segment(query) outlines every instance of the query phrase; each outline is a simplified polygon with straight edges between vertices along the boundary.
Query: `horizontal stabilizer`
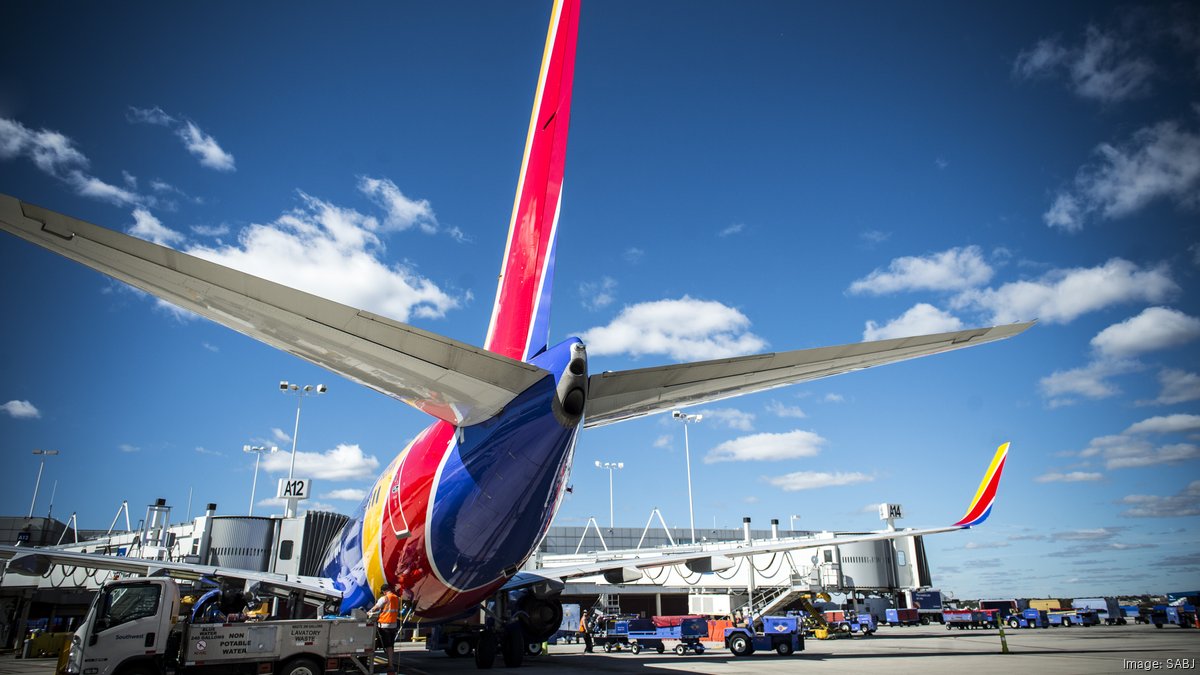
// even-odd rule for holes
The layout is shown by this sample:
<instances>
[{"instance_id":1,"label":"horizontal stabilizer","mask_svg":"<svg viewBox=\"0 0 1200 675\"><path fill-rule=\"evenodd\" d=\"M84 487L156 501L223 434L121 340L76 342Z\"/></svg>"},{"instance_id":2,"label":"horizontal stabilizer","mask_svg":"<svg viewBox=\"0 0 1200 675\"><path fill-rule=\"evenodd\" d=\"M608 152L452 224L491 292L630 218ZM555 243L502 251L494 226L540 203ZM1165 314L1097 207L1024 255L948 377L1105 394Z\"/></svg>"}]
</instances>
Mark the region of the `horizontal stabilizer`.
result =
<instances>
[{"instance_id":1,"label":"horizontal stabilizer","mask_svg":"<svg viewBox=\"0 0 1200 675\"><path fill-rule=\"evenodd\" d=\"M715 401L731 397L889 363L991 342L1019 334L1031 326L1032 322L844 345L622 371L608 371L589 378L589 396L585 416L585 427L598 426L690 405Z\"/></svg>"},{"instance_id":2,"label":"horizontal stabilizer","mask_svg":"<svg viewBox=\"0 0 1200 675\"><path fill-rule=\"evenodd\" d=\"M468 426L492 417L517 395L549 373L534 366L392 320L266 280L162 246L0 195L0 229L57 253L272 346L288 352L458 426Z\"/></svg>"}]
</instances>

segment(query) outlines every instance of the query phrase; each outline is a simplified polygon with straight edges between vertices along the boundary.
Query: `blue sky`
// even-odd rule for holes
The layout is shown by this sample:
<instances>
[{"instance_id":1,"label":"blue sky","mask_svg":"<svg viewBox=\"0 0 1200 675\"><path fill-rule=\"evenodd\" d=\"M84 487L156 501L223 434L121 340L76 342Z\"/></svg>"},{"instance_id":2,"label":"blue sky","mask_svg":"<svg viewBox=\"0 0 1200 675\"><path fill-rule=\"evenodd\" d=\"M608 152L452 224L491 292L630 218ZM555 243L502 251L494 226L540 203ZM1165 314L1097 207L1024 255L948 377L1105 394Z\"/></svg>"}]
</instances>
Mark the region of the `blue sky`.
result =
<instances>
[{"instance_id":1,"label":"blue sky","mask_svg":"<svg viewBox=\"0 0 1200 675\"><path fill-rule=\"evenodd\" d=\"M1066 3L996 6L926 6L591 2L583 6L552 321L553 337L585 336L594 372L1040 318L1040 324L1014 340L707 405L690 436L698 527L801 516L798 528L876 529L876 502L902 502L910 527L946 524L961 516L996 445L1013 441L1000 498L986 527L927 540L936 585L964 596L1085 595L1194 588L1200 509L1200 279L1200 100L1200 17L1194 9ZM0 191L480 345L487 325L548 15L545 3L481 3L451 9L409 4L237 8L12 6L5 11L13 25L56 26L53 42L38 30L17 31L0 50ZM316 507L348 511L378 471L427 421L422 414L214 324L185 316L68 261L9 237L0 238L4 348L0 352L0 433L6 455L2 512L26 513L38 464L30 449L52 448L36 510L44 515L56 480L55 515L78 511L82 527L106 527L123 498L137 517L155 497L166 497L182 517L191 487L194 513L213 500L224 514L247 511L253 464L244 443L290 446L296 401L277 392L278 380L329 385L330 394L304 402L297 465L315 479ZM607 518L608 477L593 460L626 462L616 477L616 524L641 527L657 505L673 527L688 524L682 427L661 416L584 432L559 525ZM264 461L259 502L288 466L284 451Z\"/></svg>"}]
</instances>

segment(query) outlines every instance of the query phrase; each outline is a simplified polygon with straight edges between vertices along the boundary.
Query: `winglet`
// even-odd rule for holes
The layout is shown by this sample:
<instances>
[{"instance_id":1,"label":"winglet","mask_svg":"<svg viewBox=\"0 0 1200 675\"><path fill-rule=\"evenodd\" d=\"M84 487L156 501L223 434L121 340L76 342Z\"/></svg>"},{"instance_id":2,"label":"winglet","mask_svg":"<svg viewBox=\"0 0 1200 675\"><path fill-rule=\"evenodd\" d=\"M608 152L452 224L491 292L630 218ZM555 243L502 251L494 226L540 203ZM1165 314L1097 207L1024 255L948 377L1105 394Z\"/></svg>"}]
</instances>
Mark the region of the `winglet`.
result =
<instances>
[{"instance_id":1,"label":"winglet","mask_svg":"<svg viewBox=\"0 0 1200 675\"><path fill-rule=\"evenodd\" d=\"M1010 443L1006 442L999 446L983 479L964 517L954 525L966 528L976 526L983 523L989 516L996 496Z\"/></svg>"}]
</instances>

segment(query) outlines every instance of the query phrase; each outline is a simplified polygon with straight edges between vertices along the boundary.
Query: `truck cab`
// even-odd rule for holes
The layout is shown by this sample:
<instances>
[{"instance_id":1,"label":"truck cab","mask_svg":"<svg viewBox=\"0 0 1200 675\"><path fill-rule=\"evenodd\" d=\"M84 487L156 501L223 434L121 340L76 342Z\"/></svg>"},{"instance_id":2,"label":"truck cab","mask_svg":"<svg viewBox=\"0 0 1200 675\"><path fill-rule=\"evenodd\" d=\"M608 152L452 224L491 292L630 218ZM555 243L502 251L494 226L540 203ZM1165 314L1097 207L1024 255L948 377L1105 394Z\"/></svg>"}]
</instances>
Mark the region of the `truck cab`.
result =
<instances>
[{"instance_id":1,"label":"truck cab","mask_svg":"<svg viewBox=\"0 0 1200 675\"><path fill-rule=\"evenodd\" d=\"M172 627L180 610L180 597L178 586L167 578L138 578L107 583L96 595L80 627L73 635L65 669L68 675L104 675L157 672L160 668Z\"/></svg>"},{"instance_id":2,"label":"truck cab","mask_svg":"<svg viewBox=\"0 0 1200 675\"><path fill-rule=\"evenodd\" d=\"M751 656L757 651L773 650L781 656L787 656L804 649L804 641L799 618L795 616L765 616L760 618L761 630L750 627L725 628L725 645L737 657Z\"/></svg>"}]
</instances>

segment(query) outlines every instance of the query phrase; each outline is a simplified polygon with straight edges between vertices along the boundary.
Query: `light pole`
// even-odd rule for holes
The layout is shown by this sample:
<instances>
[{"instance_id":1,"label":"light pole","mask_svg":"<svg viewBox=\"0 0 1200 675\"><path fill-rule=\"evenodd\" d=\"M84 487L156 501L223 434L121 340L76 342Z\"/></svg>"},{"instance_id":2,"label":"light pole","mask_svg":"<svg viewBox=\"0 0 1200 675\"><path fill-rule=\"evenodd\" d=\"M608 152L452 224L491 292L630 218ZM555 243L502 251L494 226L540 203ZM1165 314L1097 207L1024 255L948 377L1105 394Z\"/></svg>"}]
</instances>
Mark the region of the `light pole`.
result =
<instances>
[{"instance_id":1,"label":"light pole","mask_svg":"<svg viewBox=\"0 0 1200 675\"><path fill-rule=\"evenodd\" d=\"M613 505L613 471L618 470L623 468L624 462L606 462L602 463L597 460L594 465L599 468L608 470L610 475L610 530L614 528Z\"/></svg>"},{"instance_id":2,"label":"light pole","mask_svg":"<svg viewBox=\"0 0 1200 675\"><path fill-rule=\"evenodd\" d=\"M32 518L36 502L37 494L40 484L45 462L46 456L54 456L59 454L59 450L50 450L34 449L31 454L41 456L41 460L39 465L39 469L35 483L35 487L28 516L28 518Z\"/></svg>"},{"instance_id":3,"label":"light pole","mask_svg":"<svg viewBox=\"0 0 1200 675\"><path fill-rule=\"evenodd\" d=\"M302 400L305 396L325 394L328 388L324 384L302 386L284 381L280 381L279 386L280 391L286 394L290 393L297 395L297 407L292 450L289 469L288 480L291 481L293 477L297 448L298 432ZM287 501L286 517L295 517L296 499L290 497Z\"/></svg>"},{"instance_id":4,"label":"light pole","mask_svg":"<svg viewBox=\"0 0 1200 675\"><path fill-rule=\"evenodd\" d=\"M252 453L256 454L256 460L248 515L252 516L255 500L257 477L262 454L266 452L273 454L277 452L278 448L274 446L269 447L263 446L258 446L244 445L242 450L246 453Z\"/></svg>"},{"instance_id":5,"label":"light pole","mask_svg":"<svg viewBox=\"0 0 1200 675\"><path fill-rule=\"evenodd\" d=\"M794 521L799 519L802 517L799 515L789 515L789 529L794 532L795 531L794 526Z\"/></svg>"},{"instance_id":6,"label":"light pole","mask_svg":"<svg viewBox=\"0 0 1200 675\"><path fill-rule=\"evenodd\" d=\"M672 412L672 417L684 423L685 435L685 454L687 465L687 474L689 505L689 517L691 533L691 543L695 545L694 513L693 511L692 488L690 473L690 452L688 436L688 424L701 422L703 416L699 414L690 415L678 410Z\"/></svg>"}]
</instances>

